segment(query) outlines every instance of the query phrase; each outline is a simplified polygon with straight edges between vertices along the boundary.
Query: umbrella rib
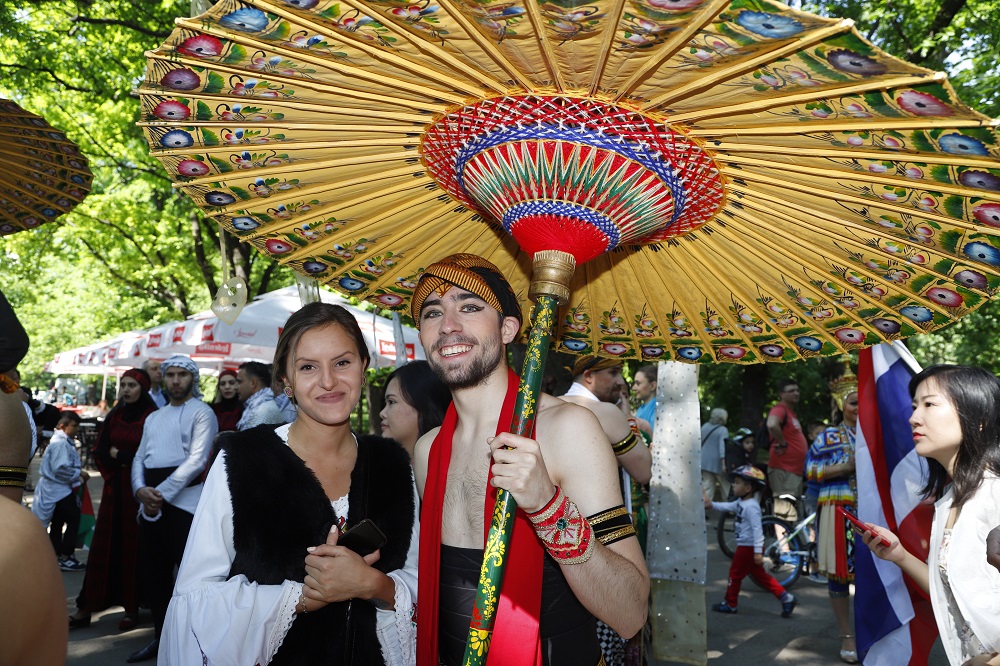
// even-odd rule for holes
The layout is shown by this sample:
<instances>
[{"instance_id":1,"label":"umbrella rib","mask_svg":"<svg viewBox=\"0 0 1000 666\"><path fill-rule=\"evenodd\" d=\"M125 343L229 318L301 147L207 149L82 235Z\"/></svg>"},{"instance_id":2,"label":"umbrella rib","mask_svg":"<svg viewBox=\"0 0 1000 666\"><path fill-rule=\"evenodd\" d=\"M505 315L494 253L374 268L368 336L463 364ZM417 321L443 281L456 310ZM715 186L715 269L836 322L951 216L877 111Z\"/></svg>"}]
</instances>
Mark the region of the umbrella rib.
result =
<instances>
[{"instance_id":1,"label":"umbrella rib","mask_svg":"<svg viewBox=\"0 0 1000 666\"><path fill-rule=\"evenodd\" d=\"M402 177L409 177L414 172L411 167L407 166L391 171L380 172L377 177L370 174L362 174L352 179L341 181L337 184L338 190L360 184L369 184L374 181L387 180ZM211 215L226 214L248 210L247 201L239 201L232 204L220 207L211 211ZM328 191L321 185L305 188L296 191L297 198L317 192ZM406 182L412 182L416 186L437 185L425 176L423 180L415 178ZM191 185L185 182L176 184L176 186L186 190ZM296 218L302 220L312 219L318 216L315 212L311 217ZM256 203L275 202L275 199L257 201ZM365 198L371 198L370 193Z\"/></svg>"},{"instance_id":2,"label":"umbrella rib","mask_svg":"<svg viewBox=\"0 0 1000 666\"><path fill-rule=\"evenodd\" d=\"M715 275L722 287L729 292L728 296L731 303L736 303L738 299L743 306L756 314L758 319L763 322L770 320L770 315L757 309L756 298L751 294L748 298L743 289L739 289L726 275ZM686 248L686 254L691 255L693 262L682 255L675 259L679 266L687 265L686 275L691 279L696 281L695 276L702 272L702 267L717 261L719 257L703 257L697 242L692 242ZM768 322L770 333L778 337L787 344L792 344L779 326ZM750 254L757 255L757 258L765 263L769 263L773 259L761 257L753 247L744 247ZM745 256L734 255L731 261L734 266L739 265L739 261L745 261ZM747 340L750 345L757 346L761 343L753 343L748 337L738 334L741 338ZM708 293L702 288L702 294ZM707 346L712 347L709 341ZM757 296L762 296L758 291Z\"/></svg>"},{"instance_id":3,"label":"umbrella rib","mask_svg":"<svg viewBox=\"0 0 1000 666\"><path fill-rule=\"evenodd\" d=\"M801 269L807 281L803 284L794 286L787 281L793 276L781 274L782 283L786 290L797 289L818 299L818 304L826 303L836 310L839 316L847 318L860 328L868 329L869 325L850 309L842 306L829 294L823 293L813 285L808 271L811 270L820 275L825 275L828 271L810 261L800 260ZM745 240L745 236L752 235L759 241L764 240L761 235L753 232L737 234L725 224L714 230L734 244L753 254L762 262L773 262L773 256L764 256ZM839 348L840 344L824 327L811 327L816 334L820 335ZM738 215L764 228L774 229L769 225L745 211L739 211ZM744 297L741 304L755 312L763 320L767 320L771 316L747 305L753 300ZM884 305L870 299L862 293L858 298L870 306L885 310ZM805 323L806 317L801 308L787 305L790 311L795 311L797 316ZM771 246L772 251L780 253L787 252L787 248L777 247L777 244L764 243ZM778 332L786 343L794 345L787 336ZM781 331L779 327L772 325L772 330ZM759 345L751 340L750 345ZM791 303L782 299L785 304ZM737 292L733 291L734 298ZM758 296L762 296L758 290Z\"/></svg>"},{"instance_id":4,"label":"umbrella rib","mask_svg":"<svg viewBox=\"0 0 1000 666\"><path fill-rule=\"evenodd\" d=\"M281 231L290 226L297 226L317 220L322 220L326 218L329 211L347 209L371 200L371 194L366 192L347 200L339 200L311 210L309 215L304 215L280 225L272 224L253 233L240 236L246 240L252 240L267 235L276 231ZM403 181L384 189L379 189L379 198L404 192L408 190L425 189L428 183L415 179ZM394 174L398 176L405 176L409 172ZM436 192L433 196L440 196ZM308 190L303 194L309 194Z\"/></svg>"},{"instance_id":5,"label":"umbrella rib","mask_svg":"<svg viewBox=\"0 0 1000 666\"><path fill-rule=\"evenodd\" d=\"M997 169L997 160L979 159L973 156L923 153L903 150L885 151L870 151L862 149L846 149L830 147L814 148L721 142L713 142L710 147L713 152L730 154L737 152L779 154L792 156L815 157L834 159L839 155L844 159L852 159L857 158L877 160L904 161L900 158L908 158L912 161L920 163L949 165Z\"/></svg>"},{"instance_id":6,"label":"umbrella rib","mask_svg":"<svg viewBox=\"0 0 1000 666\"><path fill-rule=\"evenodd\" d=\"M407 108L426 109L431 112L437 112L442 109L441 105L421 105L409 100L353 89L340 87L315 79L308 79L277 75L259 76L284 85L330 95L342 95L369 102L384 102ZM163 61L175 65L179 63L229 75L245 76L248 72L243 69L212 62L212 68L206 68L204 64L186 57L170 58L161 53L147 51L147 57L151 60ZM359 109L353 113L358 116L365 114L377 117L387 117L411 119L421 122L426 122L427 118L398 113ZM155 94L177 95L178 91L146 84L141 90L150 91ZM254 98L240 98L226 97L228 102L241 101ZM191 91L196 94L208 97L212 94L199 91Z\"/></svg>"},{"instance_id":7,"label":"umbrella rib","mask_svg":"<svg viewBox=\"0 0 1000 666\"><path fill-rule=\"evenodd\" d=\"M739 104L715 106L681 113L670 113L668 117L669 121L678 123L695 122L711 117L730 116L750 112L755 113L765 109L813 101L823 98L836 97L840 98L874 90L890 89L927 83L929 78L934 81L944 80L946 76L940 73L932 73L897 77L892 79L876 79L859 82L852 85L832 86L827 88L806 90L794 94L774 95Z\"/></svg>"},{"instance_id":8,"label":"umbrella rib","mask_svg":"<svg viewBox=\"0 0 1000 666\"><path fill-rule=\"evenodd\" d=\"M677 266L677 273L682 274L700 287L700 291L705 300L706 308L713 300L717 302L734 299L738 291L725 274L714 275L721 289L708 290L708 286L697 278L703 271L703 267L717 261L719 256L706 257L700 249L706 245L692 242L686 245L683 252L671 252L671 258ZM736 326L739 333L733 333L750 346L755 346L747 334ZM662 271L656 268L656 272L664 283L669 283L670 277L663 275ZM682 312L689 321L703 321L703 318L697 319L682 310ZM730 265L737 266L740 257L733 257ZM673 298L674 308L683 303L682 300ZM712 343L699 336L699 340L711 347ZM654 262L649 262L650 266L655 266ZM731 312L726 318L731 318Z\"/></svg>"},{"instance_id":9,"label":"umbrella rib","mask_svg":"<svg viewBox=\"0 0 1000 666\"><path fill-rule=\"evenodd\" d=\"M645 60L643 64L624 82L615 96L613 101L620 101L628 95L652 73L684 47L695 34L731 4L731 0L712 0L677 32L660 46L655 55Z\"/></svg>"},{"instance_id":10,"label":"umbrella rib","mask_svg":"<svg viewBox=\"0 0 1000 666\"><path fill-rule=\"evenodd\" d=\"M16 184L9 180L3 180L8 191L17 192L22 196L36 202L35 205L43 207L49 207L60 210L65 213L72 209L73 206L67 207L62 206L43 198L37 193ZM68 196L65 198L73 199L76 203L80 200ZM28 210L33 214L37 214L37 211Z\"/></svg>"},{"instance_id":11,"label":"umbrella rib","mask_svg":"<svg viewBox=\"0 0 1000 666\"><path fill-rule=\"evenodd\" d=\"M304 171L355 165L358 159L352 156L338 159L313 162L293 162L271 167L264 167L259 171L268 175L275 174L300 173ZM387 162L410 159L416 159L416 155L411 152L403 152L366 155L366 162ZM208 175L194 178L182 182L181 185L185 187L219 182L219 177L216 173ZM246 170L241 172L242 177L252 177L258 170ZM406 171L412 171L421 167L409 167Z\"/></svg>"},{"instance_id":12,"label":"umbrella rib","mask_svg":"<svg viewBox=\"0 0 1000 666\"><path fill-rule=\"evenodd\" d=\"M845 19L832 25L819 28L799 38L794 39L773 51L767 51L747 60L740 61L730 66L713 69L709 74L697 77L689 83L670 90L648 100L642 105L643 109L650 110L676 100L691 96L697 92L740 74L752 70L761 65L792 54L827 38L850 29L853 25L853 21Z\"/></svg>"},{"instance_id":13,"label":"umbrella rib","mask_svg":"<svg viewBox=\"0 0 1000 666\"><path fill-rule=\"evenodd\" d=\"M497 47L491 39L487 38L467 16L450 0L437 0L440 4L446 8L449 16L458 22L472 40L501 68L507 73L515 83L527 90L531 90L535 86Z\"/></svg>"},{"instance_id":14,"label":"umbrella rib","mask_svg":"<svg viewBox=\"0 0 1000 666\"><path fill-rule=\"evenodd\" d=\"M0 161L13 167L8 171L4 172L0 170L0 174L4 174L23 173L26 167L24 161L25 155L21 154L11 153L5 150L3 145L0 145ZM89 169L78 169L74 167L49 162L46 166L59 170L64 169L83 176L93 176ZM32 171L42 171L45 169L37 169L30 167ZM49 174L44 174L48 177L55 178Z\"/></svg>"},{"instance_id":15,"label":"umbrella rib","mask_svg":"<svg viewBox=\"0 0 1000 666\"><path fill-rule=\"evenodd\" d=\"M376 229L376 225L381 221L404 212L413 210L416 204L422 205L427 204L441 196L439 192L429 192L420 196L402 203L393 208L381 211L376 215L363 221L364 228L358 231L363 232ZM317 249L315 245L308 245L285 256L288 261L292 261L302 257L314 255ZM431 207L426 217L417 224L413 224L414 229L419 229L423 227L425 222L440 216L442 212L438 207ZM344 209L343 205L337 203L336 207L326 208L326 212ZM388 232L373 234L372 241L380 237L387 236ZM393 235L394 239L398 242L400 236ZM328 238L323 244L328 244L332 241ZM412 225L412 221L408 218L407 223Z\"/></svg>"},{"instance_id":16,"label":"umbrella rib","mask_svg":"<svg viewBox=\"0 0 1000 666\"><path fill-rule=\"evenodd\" d=\"M839 179L891 186L902 186L912 190L917 184L932 188L937 192L969 197L981 196L982 191L971 188L940 183L927 184L922 181L893 176L887 177L864 171L828 169L806 165L776 162L768 160L732 155L719 154L715 156L717 162L760 167L822 178ZM721 168L720 172L732 179L738 179L751 172L740 169Z\"/></svg>"},{"instance_id":17,"label":"umbrella rib","mask_svg":"<svg viewBox=\"0 0 1000 666\"><path fill-rule=\"evenodd\" d=\"M482 94L469 85L469 80L452 77L443 72L412 61L407 57L395 53L391 51L367 44L362 40L339 33L332 33L322 24L263 0L258 0L258 5L267 7L274 13L294 22L310 26L318 32L352 44L357 48L365 51L378 60L385 60L422 77L430 77L457 90L473 94ZM404 39L419 51L429 53L440 61L457 71L464 73L473 81L478 81L485 86L501 93L505 91L505 87L490 76L462 62L441 48L424 39L422 35L413 35L405 26L401 26L389 16L389 21L399 29L395 34ZM349 4L371 16L383 17L380 13L366 3L359 0L352 0ZM413 38L420 36L419 41Z\"/></svg>"},{"instance_id":18,"label":"umbrella rib","mask_svg":"<svg viewBox=\"0 0 1000 666\"><path fill-rule=\"evenodd\" d=\"M777 214L783 207L798 211L808 217L813 217L824 220L832 224L853 229L865 234L875 233L872 229L857 222L834 216L813 208L758 191L754 191L734 184L731 189L746 194L744 198L740 200L741 205L755 208L766 214ZM887 228L885 233L893 237L895 241L916 249L926 250L924 246L905 237L891 233ZM971 231L978 231L974 225L967 223L959 224L958 220L948 219L950 223L966 232ZM1000 275L1000 269L995 270L985 265L979 269L992 274ZM756 203L757 199L763 200L775 205L764 208ZM902 211L902 216L923 214L912 209L907 211ZM826 235L846 241L845 237L824 231ZM864 204L869 206L872 201Z\"/></svg>"},{"instance_id":19,"label":"umbrella rib","mask_svg":"<svg viewBox=\"0 0 1000 666\"><path fill-rule=\"evenodd\" d=\"M886 294L894 292L912 301L917 302L942 315L949 316L946 310L942 310L937 304L914 293L908 292L862 265L858 264L849 264L846 260L843 265L853 271L864 275L883 286L888 287ZM793 234L782 231L753 214L741 210L738 214L754 224L770 230L779 236L794 244L797 240ZM894 308L871 298L866 295L863 290L854 290L857 296L869 303L871 307L876 307L883 311L897 312ZM792 223L798 222L772 209L760 212L770 215L781 217ZM815 271L822 274L828 272L818 268L813 262L800 259L804 267L809 266ZM780 245L765 241L776 252L782 252ZM861 245L866 249L872 249L849 239L841 239L852 245ZM927 269L925 273L940 276L935 270ZM760 241L765 240L758 234L754 234ZM824 235L836 237L835 235L824 232ZM828 263L833 263L830 258L827 258Z\"/></svg>"},{"instance_id":20,"label":"umbrella rib","mask_svg":"<svg viewBox=\"0 0 1000 666\"><path fill-rule=\"evenodd\" d=\"M863 251L870 252L877 249L862 242L814 227L815 232L833 239L845 245L852 246ZM745 211L741 211L738 215L745 217L754 223L770 230L777 234L785 237L794 242L794 236L783 232L779 232L775 227L767 223L762 219ZM797 224L801 221L780 212L773 207L765 207L758 205L749 206L762 214L780 217L792 224ZM891 283L882 276L873 272L865 266L852 264L850 269L866 275L884 285ZM919 270L924 273L947 279L948 277L930 267L923 267L907 263L913 271ZM918 294L909 293L897 288L897 292L904 294L909 298L914 299L920 298ZM920 301L925 303L928 307L944 314L932 301ZM912 247L920 247L916 244L899 238L900 242ZM813 270L823 273L827 272L808 261ZM997 271L985 268L986 272L997 276ZM896 261L903 264L900 260L886 257L886 261ZM879 306L886 310L886 305ZM857 226L846 222L851 226Z\"/></svg>"},{"instance_id":21,"label":"umbrella rib","mask_svg":"<svg viewBox=\"0 0 1000 666\"><path fill-rule=\"evenodd\" d=\"M437 209L430 209L425 216L407 220L408 230L393 237L399 242L414 233L419 232L429 227L439 227L440 231L426 241L421 243L421 247L428 248L438 247L446 248L450 245L448 239L454 231L449 225L433 225L433 221L441 219L441 211ZM407 257L405 250L394 258L400 259L395 268L395 274L385 273L383 277L377 278L370 284L367 290L369 294L383 288L388 283L394 283L397 277L409 274L402 269L409 269L415 260L421 260L425 264L430 263L423 252L415 251L413 259ZM474 211L468 209L465 218L457 220L456 225L461 225L471 221L478 214ZM418 270L422 270L424 266L419 265L408 272L414 273ZM442 254L447 251L442 249Z\"/></svg>"},{"instance_id":22,"label":"umbrella rib","mask_svg":"<svg viewBox=\"0 0 1000 666\"><path fill-rule=\"evenodd\" d=\"M600 82L604 74L616 35L617 27L624 11L624 0L615 0L613 9L608 14L610 27L605 28L601 45L598 52L598 58L594 65L592 79L588 94L592 97L598 94L600 87Z\"/></svg>"},{"instance_id":23,"label":"umbrella rib","mask_svg":"<svg viewBox=\"0 0 1000 666\"><path fill-rule=\"evenodd\" d=\"M89 169L80 169L55 161L50 161L41 156L44 155L51 155L63 159L71 157L55 151L49 151L32 148L41 154L35 156L39 161L47 163L47 166L58 169L64 169L81 175L88 176L93 175ZM24 169L25 165L23 161L27 155L23 152L24 146L20 144L5 144L0 141L0 155L5 155L12 158L12 162L16 167L15 171L19 172ZM87 161L82 155L75 158L83 162ZM7 149L10 147L15 149L12 151Z\"/></svg>"},{"instance_id":24,"label":"umbrella rib","mask_svg":"<svg viewBox=\"0 0 1000 666\"><path fill-rule=\"evenodd\" d=\"M971 223L934 212L922 211L917 212L915 208L908 208L882 200L873 201L872 199L830 190L814 185L808 185L796 182L773 178L765 175L747 171L741 171L737 178L744 181L754 181L774 186L783 190L795 190L815 195L818 191L829 195L829 198L839 203L846 202L860 204L864 206L876 206L905 215L918 214L927 219L931 219L968 230L974 230L976 226ZM728 186L731 191L739 190L748 192L750 196L760 196L760 193L742 189L731 181Z\"/></svg>"},{"instance_id":25,"label":"umbrella rib","mask_svg":"<svg viewBox=\"0 0 1000 666\"><path fill-rule=\"evenodd\" d=\"M525 0L524 5L528 16L546 68L552 80L556 93L563 93L566 87L562 77L557 57L545 29L545 23L539 9L537 1Z\"/></svg>"},{"instance_id":26,"label":"umbrella rib","mask_svg":"<svg viewBox=\"0 0 1000 666\"><path fill-rule=\"evenodd\" d=\"M379 85L385 85L409 92L419 94L433 100L438 99L454 104L462 102L464 98L451 92L424 86L414 82L389 76L384 73L373 73L362 67L354 66L335 59L319 57L307 52L284 47L279 44L256 39L245 33L235 35L213 24L182 18L177 21L178 26L197 32L216 36L263 51L269 51L291 57L296 60L314 64L347 76L367 81ZM218 60L201 60L197 62L209 62L214 65L221 64ZM269 73L261 72L262 77ZM175 46L172 52L177 53Z\"/></svg>"},{"instance_id":27,"label":"umbrella rib","mask_svg":"<svg viewBox=\"0 0 1000 666\"><path fill-rule=\"evenodd\" d=\"M411 136L399 136L392 138L349 141L303 142L287 142L282 144L283 149L296 150L331 148L370 147L387 146L394 147L415 146L419 145L419 139ZM221 153L226 154L232 154L234 146L229 144L215 146L202 146L202 152L209 154ZM183 149L169 148L155 151L157 157L164 156L182 156L190 155L190 149ZM258 150L267 144L247 144ZM207 125L200 123L194 123L191 127L204 127ZM233 126L229 124L222 127L227 128Z\"/></svg>"},{"instance_id":28,"label":"umbrella rib","mask_svg":"<svg viewBox=\"0 0 1000 666\"><path fill-rule=\"evenodd\" d=\"M834 122L820 121L813 123L816 127L811 129L803 123L784 125L764 125L746 126L728 125L723 127L703 128L687 128L683 130L688 136L705 137L717 137L733 135L808 135L815 132L852 131L874 131L883 132L895 129L907 130L912 129L922 130L938 126L951 128L970 127L1000 127L1000 119L976 118L959 119L955 118L937 119L903 118L892 118L880 117L867 119L854 119Z\"/></svg>"}]
</instances>

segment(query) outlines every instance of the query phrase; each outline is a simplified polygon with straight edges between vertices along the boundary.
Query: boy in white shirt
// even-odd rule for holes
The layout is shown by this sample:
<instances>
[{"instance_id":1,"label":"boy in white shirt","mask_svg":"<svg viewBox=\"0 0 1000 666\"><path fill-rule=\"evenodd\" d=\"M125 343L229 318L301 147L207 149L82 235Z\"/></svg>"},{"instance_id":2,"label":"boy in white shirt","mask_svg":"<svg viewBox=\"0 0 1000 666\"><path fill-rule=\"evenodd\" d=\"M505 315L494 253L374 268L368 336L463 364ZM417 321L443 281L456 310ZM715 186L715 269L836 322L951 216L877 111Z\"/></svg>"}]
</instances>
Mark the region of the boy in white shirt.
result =
<instances>
[{"instance_id":1,"label":"boy in white shirt","mask_svg":"<svg viewBox=\"0 0 1000 666\"><path fill-rule=\"evenodd\" d=\"M752 465L744 465L731 472L732 492L738 500L731 502L713 502L706 495L704 499L705 507L735 513L736 548L730 569L728 585L724 601L713 605L711 610L726 614L737 613L738 595L744 578L749 575L781 601L782 608L781 617L789 618L798 602L795 596L785 590L763 567L763 546L762 511L759 503L754 496L755 491L764 487L766 482L763 472Z\"/></svg>"},{"instance_id":2,"label":"boy in white shirt","mask_svg":"<svg viewBox=\"0 0 1000 666\"><path fill-rule=\"evenodd\" d=\"M81 514L80 502L77 496L77 490L90 476L81 470L82 465L74 439L80 427L80 416L72 412L64 412L61 416L51 439L45 450L40 469L40 478L34 493L32 511L44 526L49 526L49 536L58 557L59 568L64 571L77 571L85 569L85 565L75 559L75 550Z\"/></svg>"}]
</instances>

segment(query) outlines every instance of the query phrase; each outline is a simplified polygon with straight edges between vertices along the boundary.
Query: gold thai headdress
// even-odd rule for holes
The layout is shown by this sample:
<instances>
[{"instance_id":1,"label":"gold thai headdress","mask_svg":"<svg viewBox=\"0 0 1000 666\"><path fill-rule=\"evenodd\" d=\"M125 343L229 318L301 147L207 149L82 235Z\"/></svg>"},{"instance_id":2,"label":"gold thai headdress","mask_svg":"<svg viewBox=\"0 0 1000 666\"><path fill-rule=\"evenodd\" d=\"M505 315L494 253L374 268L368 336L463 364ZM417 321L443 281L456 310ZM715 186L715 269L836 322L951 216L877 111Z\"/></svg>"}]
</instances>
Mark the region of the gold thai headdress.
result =
<instances>
[{"instance_id":1,"label":"gold thai headdress","mask_svg":"<svg viewBox=\"0 0 1000 666\"><path fill-rule=\"evenodd\" d=\"M842 375L831 381L829 385L832 397L838 409L843 412L844 403L848 395L858 392L858 379L850 367L849 361L844 359L844 371Z\"/></svg>"}]
</instances>

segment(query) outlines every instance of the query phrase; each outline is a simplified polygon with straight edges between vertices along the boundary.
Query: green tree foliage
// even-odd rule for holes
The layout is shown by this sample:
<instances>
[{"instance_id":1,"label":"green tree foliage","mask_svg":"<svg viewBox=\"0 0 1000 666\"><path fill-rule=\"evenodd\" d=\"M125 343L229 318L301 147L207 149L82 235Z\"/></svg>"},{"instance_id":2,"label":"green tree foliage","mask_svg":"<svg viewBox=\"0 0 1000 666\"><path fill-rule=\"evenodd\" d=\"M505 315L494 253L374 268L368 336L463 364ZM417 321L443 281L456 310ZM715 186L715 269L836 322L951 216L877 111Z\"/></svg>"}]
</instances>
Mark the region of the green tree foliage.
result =
<instances>
[{"instance_id":1,"label":"green tree foliage","mask_svg":"<svg viewBox=\"0 0 1000 666\"><path fill-rule=\"evenodd\" d=\"M137 122L140 102L130 94L145 72L145 51L156 47L171 33L174 17L188 14L191 5L181 2L78 1L53 0L31 3L0 2L0 97L11 99L67 133L87 156L95 176L93 190L81 205L55 222L0 240L3 287L31 336L33 348L23 368L30 380L57 351L86 344L125 331L184 317L207 308L222 279L218 227L184 195L174 190L167 174L151 155ZM246 278L252 296L291 282L291 273L229 236L227 259L231 274Z\"/></svg>"}]
</instances>

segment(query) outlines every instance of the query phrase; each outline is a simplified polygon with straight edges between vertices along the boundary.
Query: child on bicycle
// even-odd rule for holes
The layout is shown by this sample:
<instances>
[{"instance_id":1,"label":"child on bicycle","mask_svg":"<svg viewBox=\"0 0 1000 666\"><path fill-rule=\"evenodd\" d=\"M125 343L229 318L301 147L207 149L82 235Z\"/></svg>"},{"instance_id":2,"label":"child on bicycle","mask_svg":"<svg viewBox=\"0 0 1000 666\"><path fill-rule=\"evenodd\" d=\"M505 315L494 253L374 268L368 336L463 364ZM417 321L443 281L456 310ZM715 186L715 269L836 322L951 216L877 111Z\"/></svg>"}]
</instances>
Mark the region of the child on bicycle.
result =
<instances>
[{"instance_id":1,"label":"child on bicycle","mask_svg":"<svg viewBox=\"0 0 1000 666\"><path fill-rule=\"evenodd\" d=\"M753 493L765 486L766 480L762 471L751 465L743 465L730 473L732 492L737 499L731 502L715 502L704 496L705 507L735 513L736 548L730 569L728 585L724 601L710 606L713 611L728 614L737 613L738 595L744 578L749 575L781 601L781 617L789 618L797 604L796 597L784 589L763 567L763 552L764 536L762 526L762 510Z\"/></svg>"}]
</instances>

